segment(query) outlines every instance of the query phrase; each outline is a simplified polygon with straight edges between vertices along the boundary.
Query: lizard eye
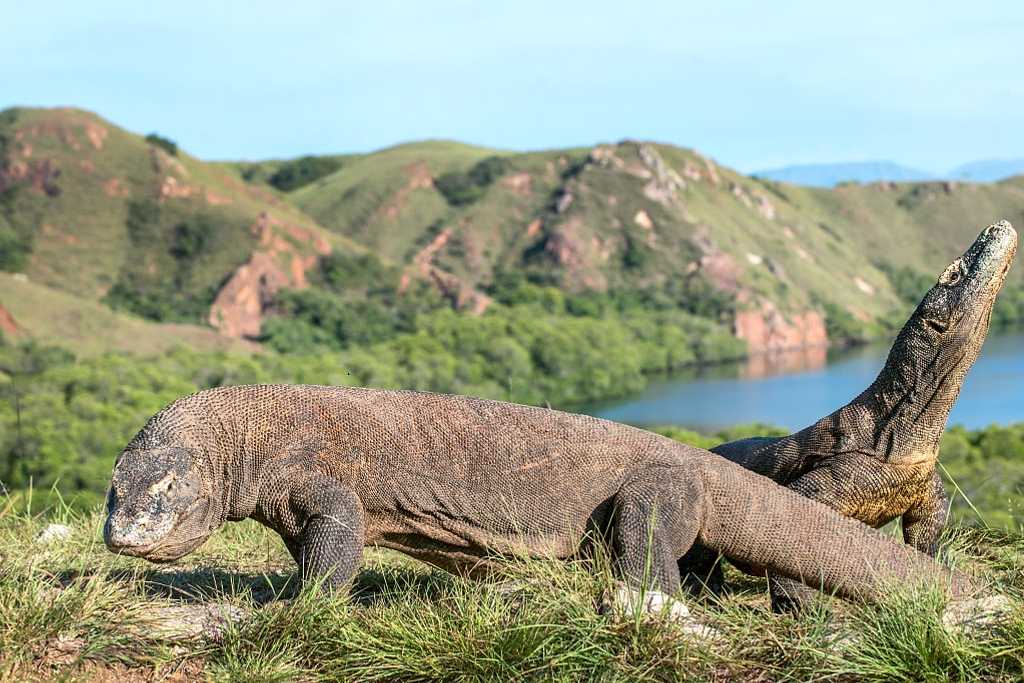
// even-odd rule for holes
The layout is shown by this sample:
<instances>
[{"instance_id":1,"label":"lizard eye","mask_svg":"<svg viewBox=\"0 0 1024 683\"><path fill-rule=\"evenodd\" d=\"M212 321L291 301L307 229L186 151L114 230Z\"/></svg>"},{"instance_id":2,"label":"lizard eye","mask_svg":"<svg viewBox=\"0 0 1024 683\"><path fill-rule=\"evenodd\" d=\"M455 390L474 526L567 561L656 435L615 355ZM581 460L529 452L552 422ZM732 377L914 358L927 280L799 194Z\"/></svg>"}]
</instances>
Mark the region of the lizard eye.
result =
<instances>
[{"instance_id":1,"label":"lizard eye","mask_svg":"<svg viewBox=\"0 0 1024 683\"><path fill-rule=\"evenodd\" d=\"M939 279L939 283L946 286L954 286L963 278L963 264L961 259L956 259L943 273Z\"/></svg>"}]
</instances>

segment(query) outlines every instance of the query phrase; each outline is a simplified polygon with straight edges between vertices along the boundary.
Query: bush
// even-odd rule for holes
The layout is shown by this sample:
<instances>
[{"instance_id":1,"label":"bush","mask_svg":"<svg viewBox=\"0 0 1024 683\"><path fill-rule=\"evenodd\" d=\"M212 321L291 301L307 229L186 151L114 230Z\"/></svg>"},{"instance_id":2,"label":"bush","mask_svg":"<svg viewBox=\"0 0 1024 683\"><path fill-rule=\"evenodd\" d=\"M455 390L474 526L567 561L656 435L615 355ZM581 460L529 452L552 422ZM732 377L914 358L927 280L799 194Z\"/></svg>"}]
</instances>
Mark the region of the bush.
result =
<instances>
[{"instance_id":1,"label":"bush","mask_svg":"<svg viewBox=\"0 0 1024 683\"><path fill-rule=\"evenodd\" d=\"M289 192L307 185L340 169L342 165L341 161L330 157L304 156L298 159L283 163L268 179L269 184L284 192Z\"/></svg>"},{"instance_id":2,"label":"bush","mask_svg":"<svg viewBox=\"0 0 1024 683\"><path fill-rule=\"evenodd\" d=\"M508 171L508 163L506 159L492 156L484 159L477 163L467 171L463 172L456 171L443 174L435 179L434 186L445 198L448 203L453 206L462 206L470 204L482 197L488 186Z\"/></svg>"},{"instance_id":3,"label":"bush","mask_svg":"<svg viewBox=\"0 0 1024 683\"><path fill-rule=\"evenodd\" d=\"M32 239L16 231L0 217L0 270L9 271L19 271L24 268L31 252Z\"/></svg>"},{"instance_id":4,"label":"bush","mask_svg":"<svg viewBox=\"0 0 1024 683\"><path fill-rule=\"evenodd\" d=\"M223 227L214 215L196 212L175 223L173 210L151 199L131 200L127 205L126 227L129 238L138 258L130 260L123 265L117 280L102 301L115 309L126 310L141 317L156 321L198 322L204 319L217 291L219 283L198 287L190 283L196 265L210 250L210 244ZM143 254L147 262L158 267L153 271L141 267Z\"/></svg>"},{"instance_id":5,"label":"bush","mask_svg":"<svg viewBox=\"0 0 1024 683\"><path fill-rule=\"evenodd\" d=\"M172 156L176 156L178 151L177 144L173 141L154 132L147 135L145 139L147 142L162 149Z\"/></svg>"},{"instance_id":6,"label":"bush","mask_svg":"<svg viewBox=\"0 0 1024 683\"><path fill-rule=\"evenodd\" d=\"M13 207L18 187L10 187L0 193L0 270L17 271L24 269L32 249L34 231L26 220L16 221L16 214ZM0 151L0 163L4 162Z\"/></svg>"},{"instance_id":7,"label":"bush","mask_svg":"<svg viewBox=\"0 0 1024 683\"><path fill-rule=\"evenodd\" d=\"M856 318L844 308L831 302L821 302L825 317L826 330L829 340L842 344L864 344L873 337L872 330Z\"/></svg>"}]
</instances>

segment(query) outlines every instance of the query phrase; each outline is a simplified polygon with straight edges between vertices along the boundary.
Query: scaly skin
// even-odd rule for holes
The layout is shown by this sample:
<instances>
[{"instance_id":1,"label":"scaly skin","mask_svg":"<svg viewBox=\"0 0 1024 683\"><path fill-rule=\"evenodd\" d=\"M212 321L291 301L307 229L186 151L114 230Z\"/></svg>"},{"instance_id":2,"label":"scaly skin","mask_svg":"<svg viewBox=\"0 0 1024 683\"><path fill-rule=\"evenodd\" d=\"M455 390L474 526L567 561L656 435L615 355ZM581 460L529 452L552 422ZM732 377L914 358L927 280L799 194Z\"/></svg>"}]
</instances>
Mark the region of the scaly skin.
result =
<instances>
[{"instance_id":1,"label":"scaly skin","mask_svg":"<svg viewBox=\"0 0 1024 683\"><path fill-rule=\"evenodd\" d=\"M934 557L947 514L947 498L936 467L939 442L964 377L977 358L988 331L992 309L1016 252L1017 234L1005 220L984 230L970 248L945 269L898 335L884 367L874 382L850 403L803 430L782 438L757 437L721 444L711 450L794 491L876 528L901 517L905 542L922 552ZM696 545L679 565L689 586L705 585L714 590L721 588L721 569L715 553ZM797 610L816 593L780 576L771 578L772 605L779 611Z\"/></svg>"},{"instance_id":2,"label":"scaly skin","mask_svg":"<svg viewBox=\"0 0 1024 683\"><path fill-rule=\"evenodd\" d=\"M711 453L621 424L563 412L459 396L323 386L258 385L212 389L181 399L154 416L122 452L113 472L104 536L110 550L156 561L174 561L196 548L224 522L253 518L280 533L305 579L326 575L328 589L346 587L359 566L364 544L386 546L453 571L471 572L496 554L569 559L581 551L593 531L609 541L616 571L628 584L674 594L681 585L677 562L695 541L738 560L756 571L769 570L855 599L872 600L883 596L891 583L922 582L945 585L955 597L974 589L965 575L948 571L923 554Z\"/></svg>"}]
</instances>

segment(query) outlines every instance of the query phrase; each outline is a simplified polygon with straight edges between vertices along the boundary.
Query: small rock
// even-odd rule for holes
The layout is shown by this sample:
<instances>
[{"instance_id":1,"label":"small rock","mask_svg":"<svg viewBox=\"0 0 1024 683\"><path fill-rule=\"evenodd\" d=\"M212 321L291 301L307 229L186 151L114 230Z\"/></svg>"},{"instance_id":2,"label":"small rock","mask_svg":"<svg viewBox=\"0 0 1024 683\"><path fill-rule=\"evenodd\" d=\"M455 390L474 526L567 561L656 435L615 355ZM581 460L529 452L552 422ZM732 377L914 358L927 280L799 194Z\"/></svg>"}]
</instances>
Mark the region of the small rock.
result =
<instances>
[{"instance_id":1,"label":"small rock","mask_svg":"<svg viewBox=\"0 0 1024 683\"><path fill-rule=\"evenodd\" d=\"M862 279L858 276L854 276L854 281L855 285L863 292L868 295L874 295L875 290L874 287Z\"/></svg>"},{"instance_id":2,"label":"small rock","mask_svg":"<svg viewBox=\"0 0 1024 683\"><path fill-rule=\"evenodd\" d=\"M633 219L637 225L647 230L651 230L654 226L653 221L648 213L641 209L635 215Z\"/></svg>"},{"instance_id":3,"label":"small rock","mask_svg":"<svg viewBox=\"0 0 1024 683\"><path fill-rule=\"evenodd\" d=\"M993 626L1014 609L1014 603L1004 595L991 595L952 602L947 606L942 619L944 626L950 629L957 630L983 629Z\"/></svg>"},{"instance_id":4,"label":"small rock","mask_svg":"<svg viewBox=\"0 0 1024 683\"><path fill-rule=\"evenodd\" d=\"M568 210L574 200L574 196L572 192L566 189L558 198L556 204L556 212L560 214Z\"/></svg>"},{"instance_id":5,"label":"small rock","mask_svg":"<svg viewBox=\"0 0 1024 683\"><path fill-rule=\"evenodd\" d=\"M685 634L701 640L715 640L720 638L720 632L693 619L689 608L682 602L667 594L654 590L648 590L642 593L621 583L611 597L611 606L614 613L621 618L635 615L639 612L649 617L664 618L678 625Z\"/></svg>"},{"instance_id":6,"label":"small rock","mask_svg":"<svg viewBox=\"0 0 1024 683\"><path fill-rule=\"evenodd\" d=\"M236 606L223 604L209 605L180 605L159 607L148 612L142 620L142 625L147 636L168 640L187 640L200 639L219 640L231 624L244 620L250 615L249 611Z\"/></svg>"},{"instance_id":7,"label":"small rock","mask_svg":"<svg viewBox=\"0 0 1024 683\"><path fill-rule=\"evenodd\" d=\"M66 541L71 537L73 530L69 526L55 523L49 525L36 537L35 542L41 544L50 544L55 542Z\"/></svg>"}]
</instances>

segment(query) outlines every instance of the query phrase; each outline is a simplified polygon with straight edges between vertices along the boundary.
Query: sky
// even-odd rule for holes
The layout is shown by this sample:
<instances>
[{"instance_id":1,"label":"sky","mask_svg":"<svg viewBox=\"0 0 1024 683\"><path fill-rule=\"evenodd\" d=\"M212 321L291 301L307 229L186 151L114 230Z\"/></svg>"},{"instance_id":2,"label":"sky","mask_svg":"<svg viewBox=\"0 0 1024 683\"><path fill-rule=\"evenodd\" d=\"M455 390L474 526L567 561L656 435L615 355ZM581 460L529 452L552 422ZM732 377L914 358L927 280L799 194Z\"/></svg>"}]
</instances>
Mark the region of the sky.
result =
<instances>
[{"instance_id":1,"label":"sky","mask_svg":"<svg viewBox=\"0 0 1024 683\"><path fill-rule=\"evenodd\" d=\"M371 150L422 138L449 138L492 147L519 150L589 145L629 138L654 140L698 149L743 172L792 164L887 159L937 173L976 159L1024 157L1024 2L751 2L479 0L325 2L287 1L85 2L0 0L0 107L71 105L88 109L137 133L160 132L202 159L250 159Z\"/></svg>"}]
</instances>

